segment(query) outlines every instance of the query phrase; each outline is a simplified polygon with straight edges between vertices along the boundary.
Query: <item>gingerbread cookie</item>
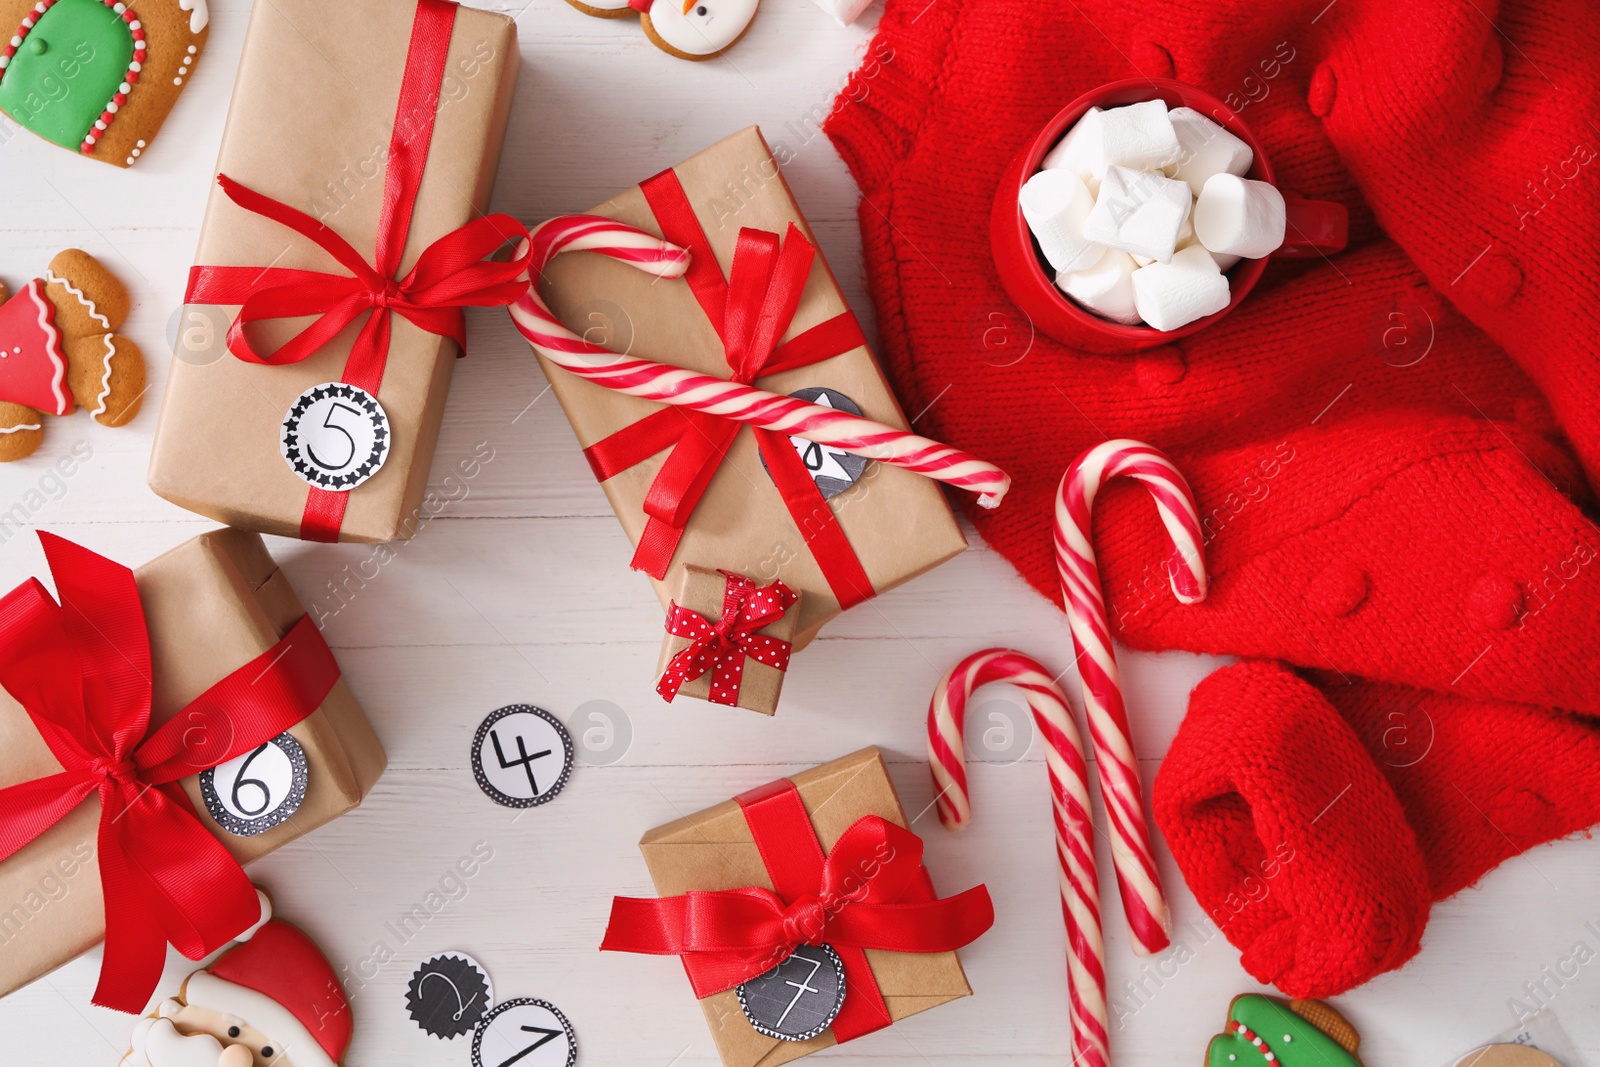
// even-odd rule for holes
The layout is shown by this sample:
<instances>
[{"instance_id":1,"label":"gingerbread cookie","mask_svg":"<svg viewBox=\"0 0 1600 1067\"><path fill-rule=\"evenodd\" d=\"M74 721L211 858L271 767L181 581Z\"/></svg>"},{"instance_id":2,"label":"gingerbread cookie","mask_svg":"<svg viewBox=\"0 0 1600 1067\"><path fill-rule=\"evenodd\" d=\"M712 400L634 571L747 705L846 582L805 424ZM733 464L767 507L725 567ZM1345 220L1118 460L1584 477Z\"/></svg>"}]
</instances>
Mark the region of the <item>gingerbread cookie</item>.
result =
<instances>
[{"instance_id":1,"label":"gingerbread cookie","mask_svg":"<svg viewBox=\"0 0 1600 1067\"><path fill-rule=\"evenodd\" d=\"M1538 1049L1523 1045L1507 1043L1491 1045L1475 1050L1458 1061L1454 1067L1563 1067L1558 1061Z\"/></svg>"},{"instance_id":2,"label":"gingerbread cookie","mask_svg":"<svg viewBox=\"0 0 1600 1067\"><path fill-rule=\"evenodd\" d=\"M728 50L745 34L756 16L760 0L567 0L573 7L594 17L619 18L638 12L646 37L660 49L678 58L695 61L710 59Z\"/></svg>"},{"instance_id":3,"label":"gingerbread cookie","mask_svg":"<svg viewBox=\"0 0 1600 1067\"><path fill-rule=\"evenodd\" d=\"M161 1002L154 1013L135 1024L131 1050L121 1059L122 1067L337 1067L348 1049L352 1032L350 1004L333 968L310 938L292 924L272 918L270 899L258 890L262 905L262 921L239 936L239 944L222 954L207 968L189 974L178 996Z\"/></svg>"},{"instance_id":4,"label":"gingerbread cookie","mask_svg":"<svg viewBox=\"0 0 1600 1067\"><path fill-rule=\"evenodd\" d=\"M1357 1055L1359 1035L1337 1011L1320 1001L1296 1000L1288 1003L1273 997L1252 994L1236 997L1230 1005L1226 1030L1211 1040L1206 1057L1206 1067L1362 1067Z\"/></svg>"},{"instance_id":5,"label":"gingerbread cookie","mask_svg":"<svg viewBox=\"0 0 1600 1067\"><path fill-rule=\"evenodd\" d=\"M121 426L137 415L145 388L145 369L141 352L133 342L115 332L129 312L129 298L121 283L90 254L72 248L56 255L41 277L31 281L12 296L0 284L0 463L26 457L37 449L43 437L43 414L68 415L80 404L105 426Z\"/></svg>"},{"instance_id":6,"label":"gingerbread cookie","mask_svg":"<svg viewBox=\"0 0 1600 1067\"><path fill-rule=\"evenodd\" d=\"M0 109L18 124L51 142L119 167L129 167L146 151L188 81L210 33L207 0L138 0L137 6L117 0L0 0L0 39L7 42L0 59Z\"/></svg>"}]
</instances>

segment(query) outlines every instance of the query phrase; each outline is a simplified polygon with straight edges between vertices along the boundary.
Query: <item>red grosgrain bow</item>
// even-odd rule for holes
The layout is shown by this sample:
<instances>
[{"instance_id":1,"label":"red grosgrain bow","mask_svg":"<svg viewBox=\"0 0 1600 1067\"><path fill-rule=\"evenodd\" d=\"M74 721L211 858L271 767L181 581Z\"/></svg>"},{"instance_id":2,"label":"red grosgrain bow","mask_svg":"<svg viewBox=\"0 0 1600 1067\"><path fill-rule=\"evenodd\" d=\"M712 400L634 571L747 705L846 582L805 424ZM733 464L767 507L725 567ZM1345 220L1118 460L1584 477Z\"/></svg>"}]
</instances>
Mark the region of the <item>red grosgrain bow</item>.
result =
<instances>
[{"instance_id":1,"label":"red grosgrain bow","mask_svg":"<svg viewBox=\"0 0 1600 1067\"><path fill-rule=\"evenodd\" d=\"M862 949L925 953L952 951L972 942L993 924L992 902L981 884L951 898L936 899L922 864L923 842L915 834L878 816L865 816L849 827L824 859L793 785L785 780L739 798L778 892L757 886L655 899L615 898L602 950L681 956L697 999L733 988L774 968L803 944L827 943L837 950L846 967L847 1004L833 1024L835 1038L842 1042L889 1024L889 1017ZM814 859L821 870L810 871Z\"/></svg>"},{"instance_id":2,"label":"red grosgrain bow","mask_svg":"<svg viewBox=\"0 0 1600 1067\"><path fill-rule=\"evenodd\" d=\"M392 314L399 314L424 331L449 338L465 353L464 306L509 306L527 290L529 253L504 263L486 259L509 240L528 238L526 227L506 214L485 215L438 239L421 253L410 273L396 281L429 151L457 5L447 0L418 0L387 162L375 257L370 266L342 236L307 214L219 174L221 189L239 206L289 228L322 248L351 275L274 267L194 266L191 271L185 302L242 306L227 335L228 349L242 361L278 366L307 359L363 314L367 316L346 363L343 382L378 394L390 345ZM349 494L312 487L302 522L302 538L336 542ZM316 320L272 354L263 356L252 347L244 328L254 321L314 315Z\"/></svg>"},{"instance_id":3,"label":"red grosgrain bow","mask_svg":"<svg viewBox=\"0 0 1600 1067\"><path fill-rule=\"evenodd\" d=\"M657 692L670 703L684 683L711 671L710 701L722 704L736 705L747 655L781 672L788 670L792 643L755 632L779 620L798 599L798 595L780 581L759 589L747 576L724 571L726 582L722 614L716 623L675 603L670 603L665 622L667 632L692 642L672 658L657 685Z\"/></svg>"},{"instance_id":4,"label":"red grosgrain bow","mask_svg":"<svg viewBox=\"0 0 1600 1067\"><path fill-rule=\"evenodd\" d=\"M105 903L106 937L95 1003L132 1014L142 1011L160 980L168 942L192 960L216 951L260 917L259 899L239 863L197 818L178 780L250 751L303 719L319 706L340 675L334 658L309 617L303 617L278 644L217 683L147 737L152 697L150 641L132 572L65 539L39 533L62 602L58 605L34 578L0 599L0 683L24 707L62 771L0 790L0 863L39 837L94 793L100 801L98 856Z\"/></svg>"}]
</instances>

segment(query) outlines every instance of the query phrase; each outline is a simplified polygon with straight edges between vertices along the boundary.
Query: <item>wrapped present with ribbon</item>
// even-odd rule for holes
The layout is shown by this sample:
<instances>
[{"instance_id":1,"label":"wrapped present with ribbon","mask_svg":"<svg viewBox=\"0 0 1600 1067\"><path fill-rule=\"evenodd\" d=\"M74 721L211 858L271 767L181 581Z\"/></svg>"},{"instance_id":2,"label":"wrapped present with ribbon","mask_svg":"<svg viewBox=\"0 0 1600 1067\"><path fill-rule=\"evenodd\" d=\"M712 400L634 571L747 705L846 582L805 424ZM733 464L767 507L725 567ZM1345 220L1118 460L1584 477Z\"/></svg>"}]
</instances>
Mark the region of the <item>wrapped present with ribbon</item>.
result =
<instances>
[{"instance_id":1,"label":"wrapped present with ribbon","mask_svg":"<svg viewBox=\"0 0 1600 1067\"><path fill-rule=\"evenodd\" d=\"M241 866L357 806L380 776L386 758L324 641L256 534L226 530L201 535L134 571L60 538L40 533L59 602L34 578L0 599L0 831L0 996L38 977L105 940L95 1003L131 1013L143 1012L161 977L168 943L193 960L218 950L261 917L259 900Z\"/></svg>"},{"instance_id":2,"label":"wrapped present with ribbon","mask_svg":"<svg viewBox=\"0 0 1600 1067\"><path fill-rule=\"evenodd\" d=\"M176 504L234 526L309 540L379 542L408 538L426 521L420 510L454 363L465 350L464 307L506 305L526 290L524 263L490 258L527 231L507 215L485 215L520 62L512 19L441 0L275 0L253 8L209 203L186 295L149 473L151 488Z\"/></svg>"},{"instance_id":3,"label":"wrapped present with ribbon","mask_svg":"<svg viewBox=\"0 0 1600 1067\"><path fill-rule=\"evenodd\" d=\"M666 632L658 668L657 693L670 702L680 695L774 715L791 655L800 595L778 580L762 586L748 576L689 565L682 569L682 583L668 606L664 625Z\"/></svg>"},{"instance_id":4,"label":"wrapped present with ribbon","mask_svg":"<svg viewBox=\"0 0 1600 1067\"><path fill-rule=\"evenodd\" d=\"M602 950L680 956L725 1067L771 1067L874 1032L912 1015L972 993L955 952L993 925L993 905L984 886L939 898L922 863L923 842L911 832L878 749L870 748L770 784L648 832L640 844L659 898L615 898Z\"/></svg>"},{"instance_id":5,"label":"wrapped present with ribbon","mask_svg":"<svg viewBox=\"0 0 1600 1067\"><path fill-rule=\"evenodd\" d=\"M635 550L631 565L652 577L663 606L669 603L686 566L722 566L764 582L779 579L802 596L793 646L803 648L834 615L960 554L966 543L936 482L975 492L986 507L998 505L1009 483L1004 473L982 460L913 434L759 130L751 127L607 201L586 215L553 219L535 228L528 246L538 284L511 307L514 324L528 339Z\"/></svg>"}]
</instances>

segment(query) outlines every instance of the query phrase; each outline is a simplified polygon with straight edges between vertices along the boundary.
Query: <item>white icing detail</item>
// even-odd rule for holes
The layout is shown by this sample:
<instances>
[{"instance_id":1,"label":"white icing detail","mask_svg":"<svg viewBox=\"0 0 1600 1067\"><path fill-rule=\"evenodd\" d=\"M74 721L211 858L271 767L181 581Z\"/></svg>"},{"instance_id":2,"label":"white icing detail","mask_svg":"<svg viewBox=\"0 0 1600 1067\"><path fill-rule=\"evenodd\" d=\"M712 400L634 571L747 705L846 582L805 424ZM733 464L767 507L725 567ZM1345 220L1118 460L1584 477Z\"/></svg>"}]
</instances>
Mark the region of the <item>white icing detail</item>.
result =
<instances>
[{"instance_id":1,"label":"white icing detail","mask_svg":"<svg viewBox=\"0 0 1600 1067\"><path fill-rule=\"evenodd\" d=\"M60 285L68 291L86 310L89 315L107 332L112 331L112 326L108 318L99 312L93 301L89 299L83 291L47 269L45 273L45 281Z\"/></svg>"},{"instance_id":2,"label":"white icing detail","mask_svg":"<svg viewBox=\"0 0 1600 1067\"><path fill-rule=\"evenodd\" d=\"M236 941L247 941L272 918L272 908L270 900L264 892L257 887L256 891L261 909L260 918L252 925L235 937Z\"/></svg>"},{"instance_id":3,"label":"white icing detail","mask_svg":"<svg viewBox=\"0 0 1600 1067\"><path fill-rule=\"evenodd\" d=\"M133 1036L133 1050L123 1062L124 1067L215 1067L224 1047L216 1037L207 1033L184 1036L168 1018L144 1018L136 1025Z\"/></svg>"},{"instance_id":4,"label":"white icing detail","mask_svg":"<svg viewBox=\"0 0 1600 1067\"><path fill-rule=\"evenodd\" d=\"M174 86L182 86L182 77L174 77Z\"/></svg>"},{"instance_id":5,"label":"white icing detail","mask_svg":"<svg viewBox=\"0 0 1600 1067\"><path fill-rule=\"evenodd\" d=\"M10 42L13 47L20 47L23 39L19 36L13 36Z\"/></svg>"},{"instance_id":6,"label":"white icing detail","mask_svg":"<svg viewBox=\"0 0 1600 1067\"><path fill-rule=\"evenodd\" d=\"M4 428L0 428L0 435L8 434L18 432L39 430L42 429L42 424L34 423L32 424L23 424L11 427Z\"/></svg>"},{"instance_id":7,"label":"white icing detail","mask_svg":"<svg viewBox=\"0 0 1600 1067\"><path fill-rule=\"evenodd\" d=\"M104 366L100 392L96 399L96 406L90 415L96 417L104 413L107 408L107 400L111 390L112 360L115 354L115 348L111 333L106 333L104 337L106 351L103 361Z\"/></svg>"},{"instance_id":8,"label":"white icing detail","mask_svg":"<svg viewBox=\"0 0 1600 1067\"><path fill-rule=\"evenodd\" d=\"M103 120L99 120L97 119L95 123L95 129L103 131L107 128Z\"/></svg>"},{"instance_id":9,"label":"white icing detail","mask_svg":"<svg viewBox=\"0 0 1600 1067\"><path fill-rule=\"evenodd\" d=\"M129 66L129 70L136 73L142 71L142 64L137 61L132 61Z\"/></svg>"},{"instance_id":10,"label":"white icing detail","mask_svg":"<svg viewBox=\"0 0 1600 1067\"><path fill-rule=\"evenodd\" d=\"M179 6L181 10L190 11L190 29L192 33L199 33L207 26L209 19L208 0L179 0Z\"/></svg>"},{"instance_id":11,"label":"white icing detail","mask_svg":"<svg viewBox=\"0 0 1600 1067\"><path fill-rule=\"evenodd\" d=\"M36 278L25 290L35 303L39 328L47 335L46 353L55 365L55 373L51 387L57 402L57 413L71 411L71 401L64 387L67 365L61 348L62 340L59 331L50 320L49 313L52 309L44 292L44 285ZM47 270L46 278L52 277Z\"/></svg>"},{"instance_id":12,"label":"white icing detail","mask_svg":"<svg viewBox=\"0 0 1600 1067\"><path fill-rule=\"evenodd\" d=\"M219 978L207 971L199 971L189 977L186 988L188 1003L243 1017L254 1028L266 1035L283 1058L298 1067L339 1067L328 1056L309 1031L287 1008L263 994Z\"/></svg>"},{"instance_id":13,"label":"white icing detail","mask_svg":"<svg viewBox=\"0 0 1600 1067\"><path fill-rule=\"evenodd\" d=\"M140 139L136 141L136 147L141 148L145 148L147 143L144 139Z\"/></svg>"},{"instance_id":14,"label":"white icing detail","mask_svg":"<svg viewBox=\"0 0 1600 1067\"><path fill-rule=\"evenodd\" d=\"M192 56L196 54L198 50L196 46L191 44L187 48L187 53Z\"/></svg>"},{"instance_id":15,"label":"white icing detail","mask_svg":"<svg viewBox=\"0 0 1600 1067\"><path fill-rule=\"evenodd\" d=\"M654 0L649 9L650 26L659 37L678 51L697 56L709 55L722 51L734 43L750 24L757 12L760 0L673 0Z\"/></svg>"},{"instance_id":16,"label":"white icing detail","mask_svg":"<svg viewBox=\"0 0 1600 1067\"><path fill-rule=\"evenodd\" d=\"M142 24L137 18L129 23L130 30L138 30L142 29Z\"/></svg>"},{"instance_id":17,"label":"white icing detail","mask_svg":"<svg viewBox=\"0 0 1600 1067\"><path fill-rule=\"evenodd\" d=\"M113 10L120 15L126 11L126 5L119 2L113 6Z\"/></svg>"},{"instance_id":18,"label":"white icing detail","mask_svg":"<svg viewBox=\"0 0 1600 1067\"><path fill-rule=\"evenodd\" d=\"M119 110L119 105L114 101L107 103L106 111L113 114L117 113Z\"/></svg>"},{"instance_id":19,"label":"white icing detail","mask_svg":"<svg viewBox=\"0 0 1600 1067\"><path fill-rule=\"evenodd\" d=\"M8 57L4 56L0 56L0 70L5 69L8 65Z\"/></svg>"},{"instance_id":20,"label":"white icing detail","mask_svg":"<svg viewBox=\"0 0 1600 1067\"><path fill-rule=\"evenodd\" d=\"M174 998L167 998L161 1002L157 1009L157 1016L165 1018L174 1016L180 1012L184 1006L181 1002Z\"/></svg>"},{"instance_id":21,"label":"white icing detail","mask_svg":"<svg viewBox=\"0 0 1600 1067\"><path fill-rule=\"evenodd\" d=\"M131 86L126 82L122 82L119 87L120 92L125 95L131 92Z\"/></svg>"}]
</instances>

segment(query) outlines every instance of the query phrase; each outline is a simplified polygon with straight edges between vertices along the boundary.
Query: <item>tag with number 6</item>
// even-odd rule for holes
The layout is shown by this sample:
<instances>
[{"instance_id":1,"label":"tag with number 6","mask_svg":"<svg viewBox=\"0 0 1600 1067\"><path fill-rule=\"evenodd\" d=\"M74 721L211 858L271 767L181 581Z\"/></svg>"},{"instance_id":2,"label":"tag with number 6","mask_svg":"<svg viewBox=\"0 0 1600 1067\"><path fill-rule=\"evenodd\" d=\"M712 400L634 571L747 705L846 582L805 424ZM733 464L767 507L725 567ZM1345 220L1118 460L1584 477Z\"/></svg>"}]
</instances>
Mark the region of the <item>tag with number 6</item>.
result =
<instances>
[{"instance_id":1,"label":"tag with number 6","mask_svg":"<svg viewBox=\"0 0 1600 1067\"><path fill-rule=\"evenodd\" d=\"M284 822L296 812L304 800L308 781L308 764L303 749L290 734L284 733L229 761L201 772L199 781L206 808L214 820L230 833L242 837L255 836Z\"/></svg>"},{"instance_id":2,"label":"tag with number 6","mask_svg":"<svg viewBox=\"0 0 1600 1067\"><path fill-rule=\"evenodd\" d=\"M340 382L328 382L307 390L298 397L283 420L280 441L285 460L298 476L313 486L329 491L349 491L374 476L385 462L390 446L390 426L385 412L375 396L359 387Z\"/></svg>"}]
</instances>

